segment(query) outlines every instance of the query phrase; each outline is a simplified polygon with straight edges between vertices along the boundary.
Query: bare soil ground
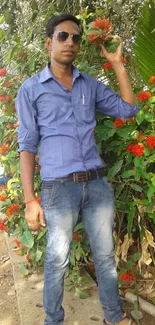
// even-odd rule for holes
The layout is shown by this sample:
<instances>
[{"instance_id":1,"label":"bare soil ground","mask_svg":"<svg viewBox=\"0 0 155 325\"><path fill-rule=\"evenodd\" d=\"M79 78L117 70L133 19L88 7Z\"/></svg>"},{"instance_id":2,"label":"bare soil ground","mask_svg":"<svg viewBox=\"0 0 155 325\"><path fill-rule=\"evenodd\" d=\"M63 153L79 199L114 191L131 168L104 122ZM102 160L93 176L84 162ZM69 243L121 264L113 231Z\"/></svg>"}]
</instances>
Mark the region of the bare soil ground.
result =
<instances>
[{"instance_id":1,"label":"bare soil ground","mask_svg":"<svg viewBox=\"0 0 155 325\"><path fill-rule=\"evenodd\" d=\"M4 233L0 233L0 325L20 325L20 321L18 308L17 299L14 283L12 268L12 267L8 253L8 251L5 240L3 234Z\"/></svg>"},{"instance_id":2,"label":"bare soil ground","mask_svg":"<svg viewBox=\"0 0 155 325\"><path fill-rule=\"evenodd\" d=\"M13 272L8 250L4 236L4 234L0 232L0 325L21 325L16 290L15 291ZM66 316L65 325L79 325L102 324L102 311L98 301L97 287L93 287L90 291L90 297L84 300L75 296L74 290L65 293L64 303L64 307L66 311ZM39 278L34 275L34 280L32 275L29 279L24 279L19 276L21 282L18 288L18 296L22 318L22 325L43 325L44 320L44 316L42 304L42 286L43 278L42 274ZM143 319L140 321L140 325L155 325L155 318L147 314L143 312ZM124 302L124 309L129 316L131 311L134 305ZM21 295L19 289L20 291L23 285L23 292ZM16 276L16 282L17 280L17 274Z\"/></svg>"}]
</instances>

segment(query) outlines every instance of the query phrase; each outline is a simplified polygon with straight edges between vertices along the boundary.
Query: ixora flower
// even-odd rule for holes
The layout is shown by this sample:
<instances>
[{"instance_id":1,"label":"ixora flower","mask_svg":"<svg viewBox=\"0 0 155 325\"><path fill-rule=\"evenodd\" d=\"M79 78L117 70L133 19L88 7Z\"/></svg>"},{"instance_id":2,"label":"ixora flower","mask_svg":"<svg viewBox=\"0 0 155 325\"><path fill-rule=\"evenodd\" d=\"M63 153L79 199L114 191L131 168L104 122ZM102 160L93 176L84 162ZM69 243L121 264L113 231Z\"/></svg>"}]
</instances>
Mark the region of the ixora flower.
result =
<instances>
[{"instance_id":1,"label":"ixora flower","mask_svg":"<svg viewBox=\"0 0 155 325\"><path fill-rule=\"evenodd\" d=\"M89 41L93 44L99 44L103 42L104 38L104 36L100 35L100 36L96 33L92 33L88 35L88 37Z\"/></svg>"},{"instance_id":2,"label":"ixora flower","mask_svg":"<svg viewBox=\"0 0 155 325\"><path fill-rule=\"evenodd\" d=\"M138 101L143 102L149 101L147 100L152 97L152 96L151 92L147 91L143 91L139 92L139 94L137 96Z\"/></svg>"},{"instance_id":3,"label":"ixora flower","mask_svg":"<svg viewBox=\"0 0 155 325\"><path fill-rule=\"evenodd\" d=\"M0 201L1 201L5 202L7 199L8 198L4 195L0 195Z\"/></svg>"},{"instance_id":4,"label":"ixora flower","mask_svg":"<svg viewBox=\"0 0 155 325\"><path fill-rule=\"evenodd\" d=\"M3 77L7 75L7 70L3 68L1 68L0 71L0 77Z\"/></svg>"},{"instance_id":5,"label":"ixora flower","mask_svg":"<svg viewBox=\"0 0 155 325\"><path fill-rule=\"evenodd\" d=\"M3 101L8 103L11 99L11 96L7 95L8 96L2 96L4 95L0 96L0 101Z\"/></svg>"},{"instance_id":6,"label":"ixora flower","mask_svg":"<svg viewBox=\"0 0 155 325\"><path fill-rule=\"evenodd\" d=\"M104 71L106 69L112 69L113 68L111 63L110 62L106 62L107 63L104 63L103 67Z\"/></svg>"},{"instance_id":7,"label":"ixora flower","mask_svg":"<svg viewBox=\"0 0 155 325\"><path fill-rule=\"evenodd\" d=\"M4 144L1 148L0 146L0 154L3 155L7 153L9 149L9 148L8 144Z\"/></svg>"},{"instance_id":8,"label":"ixora flower","mask_svg":"<svg viewBox=\"0 0 155 325\"><path fill-rule=\"evenodd\" d=\"M98 44L102 43L105 38L112 30L112 26L111 22L107 19L98 18L94 21L93 22L91 27L91 31L93 29L94 31L88 35L88 38L90 42L94 44Z\"/></svg>"},{"instance_id":9,"label":"ixora flower","mask_svg":"<svg viewBox=\"0 0 155 325\"><path fill-rule=\"evenodd\" d=\"M155 136L151 135L149 135L146 139L146 145L151 149L149 150L153 150L155 147Z\"/></svg>"},{"instance_id":10,"label":"ixora flower","mask_svg":"<svg viewBox=\"0 0 155 325\"><path fill-rule=\"evenodd\" d=\"M116 129L117 128L121 127L125 125L125 120L121 119L117 119L114 121L114 125Z\"/></svg>"},{"instance_id":11,"label":"ixora flower","mask_svg":"<svg viewBox=\"0 0 155 325\"><path fill-rule=\"evenodd\" d=\"M2 222L0 219L0 231L7 231L8 229L8 228L5 224L4 219Z\"/></svg>"},{"instance_id":12,"label":"ixora flower","mask_svg":"<svg viewBox=\"0 0 155 325\"><path fill-rule=\"evenodd\" d=\"M6 88L8 88L14 83L11 81L7 81L5 82L4 82L2 86Z\"/></svg>"},{"instance_id":13,"label":"ixora flower","mask_svg":"<svg viewBox=\"0 0 155 325\"><path fill-rule=\"evenodd\" d=\"M134 156L142 156L144 152L144 148L145 149L143 144L141 143L137 144L130 144L126 149L127 152L131 152Z\"/></svg>"},{"instance_id":14,"label":"ixora flower","mask_svg":"<svg viewBox=\"0 0 155 325\"><path fill-rule=\"evenodd\" d=\"M110 62L106 62L106 64L105 62L102 68L105 69L112 69L113 67L111 63ZM126 58L122 58L122 63L124 64L128 63L127 62Z\"/></svg>"},{"instance_id":15,"label":"ixora flower","mask_svg":"<svg viewBox=\"0 0 155 325\"><path fill-rule=\"evenodd\" d=\"M112 25L111 22L107 19L97 18L94 22L93 20L92 28L96 30L104 30L102 31L106 34L105 35L111 32L113 28L112 29Z\"/></svg>"},{"instance_id":16,"label":"ixora flower","mask_svg":"<svg viewBox=\"0 0 155 325\"><path fill-rule=\"evenodd\" d=\"M127 272L129 273L125 272L120 274L120 280L124 281L122 282L130 283L135 277L134 272L132 271Z\"/></svg>"},{"instance_id":17,"label":"ixora flower","mask_svg":"<svg viewBox=\"0 0 155 325\"><path fill-rule=\"evenodd\" d=\"M150 83L155 83L155 76L151 76L151 78L149 80Z\"/></svg>"},{"instance_id":18,"label":"ixora flower","mask_svg":"<svg viewBox=\"0 0 155 325\"><path fill-rule=\"evenodd\" d=\"M15 213L19 211L20 207L18 204L14 203L13 204L12 203L8 209L7 208L6 215L9 216L10 216Z\"/></svg>"}]
</instances>

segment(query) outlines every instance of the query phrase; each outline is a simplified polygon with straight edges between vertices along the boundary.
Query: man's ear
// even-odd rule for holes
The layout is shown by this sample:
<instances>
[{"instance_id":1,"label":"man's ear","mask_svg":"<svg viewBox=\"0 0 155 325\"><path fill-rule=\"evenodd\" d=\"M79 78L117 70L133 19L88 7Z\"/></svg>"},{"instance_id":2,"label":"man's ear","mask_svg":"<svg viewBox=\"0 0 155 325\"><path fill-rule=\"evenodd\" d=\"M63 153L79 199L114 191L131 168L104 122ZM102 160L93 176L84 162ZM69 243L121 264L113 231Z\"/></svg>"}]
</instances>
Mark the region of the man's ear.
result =
<instances>
[{"instance_id":1,"label":"man's ear","mask_svg":"<svg viewBox=\"0 0 155 325\"><path fill-rule=\"evenodd\" d=\"M47 37L45 41L46 47L49 52L51 52L52 48L52 42L51 38Z\"/></svg>"}]
</instances>

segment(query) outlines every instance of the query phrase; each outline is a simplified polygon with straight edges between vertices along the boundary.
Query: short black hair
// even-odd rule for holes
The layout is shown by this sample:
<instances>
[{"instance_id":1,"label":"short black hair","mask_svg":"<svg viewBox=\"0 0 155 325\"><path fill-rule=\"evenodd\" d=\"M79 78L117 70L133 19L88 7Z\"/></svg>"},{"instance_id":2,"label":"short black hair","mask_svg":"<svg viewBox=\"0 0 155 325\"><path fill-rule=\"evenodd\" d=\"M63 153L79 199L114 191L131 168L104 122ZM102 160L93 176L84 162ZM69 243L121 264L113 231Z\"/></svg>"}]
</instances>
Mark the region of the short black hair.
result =
<instances>
[{"instance_id":1,"label":"short black hair","mask_svg":"<svg viewBox=\"0 0 155 325\"><path fill-rule=\"evenodd\" d=\"M76 23L80 30L80 34L82 35L83 31L83 29L79 19L77 19L74 15L68 14L62 14L58 15L55 15L50 18L47 23L46 30L46 35L47 37L51 37L51 36L54 32L56 26L62 22L65 21L72 21Z\"/></svg>"}]
</instances>

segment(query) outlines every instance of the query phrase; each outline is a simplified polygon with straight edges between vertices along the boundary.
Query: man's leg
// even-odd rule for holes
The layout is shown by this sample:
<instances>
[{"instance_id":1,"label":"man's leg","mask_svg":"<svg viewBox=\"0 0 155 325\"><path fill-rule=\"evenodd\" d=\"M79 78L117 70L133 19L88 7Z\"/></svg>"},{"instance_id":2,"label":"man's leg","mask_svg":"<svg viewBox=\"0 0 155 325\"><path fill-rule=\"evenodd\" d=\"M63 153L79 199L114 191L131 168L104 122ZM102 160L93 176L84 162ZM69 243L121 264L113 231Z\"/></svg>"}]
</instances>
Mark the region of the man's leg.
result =
<instances>
[{"instance_id":1,"label":"man's leg","mask_svg":"<svg viewBox=\"0 0 155 325\"><path fill-rule=\"evenodd\" d=\"M69 260L69 255L70 245L72 238L72 233L75 226L76 225L80 207L80 186L71 182L62 183L50 182L51 186L47 186L46 184L41 193L41 204L43 209L48 231L47 232L47 237L46 258L44 268L44 307L46 315L45 325L62 325L64 318L64 311L62 305L63 296L64 276Z\"/></svg>"},{"instance_id":2,"label":"man's leg","mask_svg":"<svg viewBox=\"0 0 155 325\"><path fill-rule=\"evenodd\" d=\"M112 233L113 233L114 217L114 195L112 189L107 182L105 177L103 178L86 183L86 194L82 209L82 216L85 224L85 228L89 238L91 248L93 255L96 272L100 300L103 307L106 321L113 323L119 322L123 318L123 314L121 301L119 295L117 283L117 275L115 263L114 258L114 247Z\"/></svg>"}]
</instances>

